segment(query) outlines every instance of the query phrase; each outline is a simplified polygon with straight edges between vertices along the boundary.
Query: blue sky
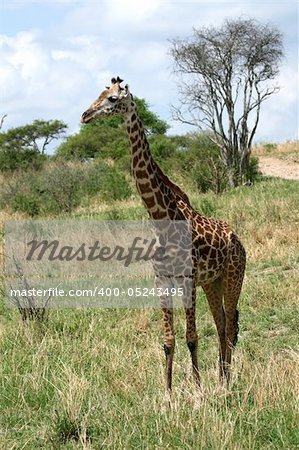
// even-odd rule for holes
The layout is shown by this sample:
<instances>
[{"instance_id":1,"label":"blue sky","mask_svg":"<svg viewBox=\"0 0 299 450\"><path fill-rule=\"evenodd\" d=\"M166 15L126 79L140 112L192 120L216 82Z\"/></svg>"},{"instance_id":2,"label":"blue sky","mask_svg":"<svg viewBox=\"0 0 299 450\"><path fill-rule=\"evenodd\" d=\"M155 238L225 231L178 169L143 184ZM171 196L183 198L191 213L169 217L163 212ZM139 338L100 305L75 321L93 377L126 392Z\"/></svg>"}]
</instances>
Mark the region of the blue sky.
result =
<instances>
[{"instance_id":1,"label":"blue sky","mask_svg":"<svg viewBox=\"0 0 299 450\"><path fill-rule=\"evenodd\" d=\"M129 83L131 92L146 99L154 111L171 124L170 134L180 133L192 129L171 120L170 106L177 102L177 88L176 79L172 72L172 63L169 53L169 38L191 36L192 28L211 24L220 25L227 18L239 17L252 18L275 25L284 33L286 55L277 82L281 88L279 93L270 97L263 107L256 142L275 142L298 138L298 1L264 2L257 1L219 2L156 0L120 0L100 1L93 0L77 1L61 0L51 1L3 0L0 4L0 98L1 102L0 115L7 114L3 129L28 123L37 118L50 119L57 118L65 121L69 126L69 134L79 130L79 121L82 112L108 83L111 77L119 75Z\"/></svg>"}]
</instances>

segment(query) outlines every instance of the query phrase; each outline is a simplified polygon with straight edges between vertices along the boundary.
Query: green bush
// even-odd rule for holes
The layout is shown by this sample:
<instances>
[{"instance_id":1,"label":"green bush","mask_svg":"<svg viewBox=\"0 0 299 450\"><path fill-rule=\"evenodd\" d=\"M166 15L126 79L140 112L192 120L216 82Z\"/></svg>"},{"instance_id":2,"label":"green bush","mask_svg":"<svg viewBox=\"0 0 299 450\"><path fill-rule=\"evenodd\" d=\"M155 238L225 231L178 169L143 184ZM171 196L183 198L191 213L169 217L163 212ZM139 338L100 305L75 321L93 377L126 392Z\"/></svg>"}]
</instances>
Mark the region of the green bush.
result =
<instances>
[{"instance_id":1,"label":"green bush","mask_svg":"<svg viewBox=\"0 0 299 450\"><path fill-rule=\"evenodd\" d=\"M90 168L84 187L84 191L89 195L94 195L98 193L104 201L118 200L122 200L126 199L130 197L132 193L130 186L124 174L119 171L112 165L103 162L99 162Z\"/></svg>"},{"instance_id":2,"label":"green bush","mask_svg":"<svg viewBox=\"0 0 299 450\"><path fill-rule=\"evenodd\" d=\"M225 167L221 159L219 148L214 144L212 142L207 135L195 133L180 137L180 145L182 156L181 165L186 177L190 179L197 190L203 192L212 191L216 193L221 193L227 188L228 184L227 176ZM185 141L181 139L185 137Z\"/></svg>"},{"instance_id":3,"label":"green bush","mask_svg":"<svg viewBox=\"0 0 299 450\"><path fill-rule=\"evenodd\" d=\"M40 203L38 197L31 193L17 193L12 200L12 210L16 212L17 211L24 212L28 214L29 216L33 217L38 215L40 211Z\"/></svg>"},{"instance_id":4,"label":"green bush","mask_svg":"<svg viewBox=\"0 0 299 450\"><path fill-rule=\"evenodd\" d=\"M39 170L47 159L47 156L41 154L30 148L23 149L10 147L12 148L0 148L0 171L5 172L13 172L19 170L23 170L29 168Z\"/></svg>"},{"instance_id":5,"label":"green bush","mask_svg":"<svg viewBox=\"0 0 299 450\"><path fill-rule=\"evenodd\" d=\"M246 172L246 179L251 181L252 183L260 178L259 164L259 161L257 157L250 157L249 164L249 166Z\"/></svg>"},{"instance_id":6,"label":"green bush","mask_svg":"<svg viewBox=\"0 0 299 450\"><path fill-rule=\"evenodd\" d=\"M214 156L208 156L206 153L205 157L198 161L194 161L194 164L190 172L190 175L195 184L197 189L201 192L205 192L212 191L218 194L224 191L227 187L227 177L225 168L220 158Z\"/></svg>"},{"instance_id":7,"label":"green bush","mask_svg":"<svg viewBox=\"0 0 299 450\"><path fill-rule=\"evenodd\" d=\"M24 212L33 217L39 214L40 208L40 198L36 193L31 190L31 184L37 172L31 169L23 170L12 171L8 177L7 174L1 176L0 189L0 210L8 206L14 211Z\"/></svg>"},{"instance_id":8,"label":"green bush","mask_svg":"<svg viewBox=\"0 0 299 450\"><path fill-rule=\"evenodd\" d=\"M35 194L39 196L41 204L40 209L41 213L47 214L56 213L70 213L74 208L80 204L80 199L82 195L82 185L86 177L83 166L59 161L48 165L45 170L41 171L31 184L31 189Z\"/></svg>"},{"instance_id":9,"label":"green bush","mask_svg":"<svg viewBox=\"0 0 299 450\"><path fill-rule=\"evenodd\" d=\"M221 159L219 148L210 140L208 135L197 133L192 133L182 136L174 136L172 137L155 135L150 139L151 151L154 158L164 171L176 182L176 181L183 186L190 186L201 192L212 191L216 193L220 193L227 188L228 182L225 167Z\"/></svg>"},{"instance_id":10,"label":"green bush","mask_svg":"<svg viewBox=\"0 0 299 450\"><path fill-rule=\"evenodd\" d=\"M73 164L62 162L44 164L43 169L38 172L34 170L24 170L16 172L1 185L0 198L0 207L8 206L14 211L19 211L24 212L31 216L54 214L67 213L71 212L80 202L81 197L82 183L85 176L83 167L78 167Z\"/></svg>"},{"instance_id":11,"label":"green bush","mask_svg":"<svg viewBox=\"0 0 299 450\"><path fill-rule=\"evenodd\" d=\"M47 163L41 171L25 170L16 172L9 178L5 178L0 190L0 208L9 207L14 211L19 211L24 212L31 216L46 215L68 214L81 204L88 202L89 198L93 197L97 195L104 201L110 202L117 200L123 200L129 198L132 193L131 187L124 174L113 164L109 164L102 161L88 163L72 162L68 162L58 159L56 161Z\"/></svg>"}]
</instances>

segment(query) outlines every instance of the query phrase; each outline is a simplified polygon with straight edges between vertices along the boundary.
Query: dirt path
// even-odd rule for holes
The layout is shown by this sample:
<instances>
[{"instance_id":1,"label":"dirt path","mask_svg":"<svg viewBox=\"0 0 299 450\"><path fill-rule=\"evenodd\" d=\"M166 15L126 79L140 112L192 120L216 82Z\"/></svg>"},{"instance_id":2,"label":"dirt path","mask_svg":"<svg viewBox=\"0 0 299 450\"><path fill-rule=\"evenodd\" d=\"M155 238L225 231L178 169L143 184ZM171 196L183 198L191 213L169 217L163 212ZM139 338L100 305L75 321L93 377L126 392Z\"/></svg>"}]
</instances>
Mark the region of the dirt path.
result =
<instances>
[{"instance_id":1,"label":"dirt path","mask_svg":"<svg viewBox=\"0 0 299 450\"><path fill-rule=\"evenodd\" d=\"M299 164L286 161L277 158L265 156L258 157L259 161L259 167L263 175L271 176L294 180L299 180Z\"/></svg>"}]
</instances>

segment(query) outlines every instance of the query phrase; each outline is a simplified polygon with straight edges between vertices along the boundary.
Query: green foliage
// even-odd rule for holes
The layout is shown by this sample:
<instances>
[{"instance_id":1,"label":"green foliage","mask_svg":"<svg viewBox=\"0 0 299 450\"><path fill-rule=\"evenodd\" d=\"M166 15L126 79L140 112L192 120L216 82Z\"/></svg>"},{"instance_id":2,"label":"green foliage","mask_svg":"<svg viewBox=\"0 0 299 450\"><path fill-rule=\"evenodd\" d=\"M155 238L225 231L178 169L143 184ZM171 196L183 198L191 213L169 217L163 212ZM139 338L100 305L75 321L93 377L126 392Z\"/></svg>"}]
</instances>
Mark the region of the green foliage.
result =
<instances>
[{"instance_id":1,"label":"green foliage","mask_svg":"<svg viewBox=\"0 0 299 450\"><path fill-rule=\"evenodd\" d=\"M134 100L137 106L138 113L143 124L148 134L165 134L169 126L165 121L161 119L154 113L150 110L150 106L145 99L141 99L137 97L134 97Z\"/></svg>"},{"instance_id":2,"label":"green foliage","mask_svg":"<svg viewBox=\"0 0 299 450\"><path fill-rule=\"evenodd\" d=\"M67 125L63 122L59 120L51 120L47 121L43 120L35 120L30 124L13 128L4 133L0 133L4 136L5 142L8 145L15 144L20 145L27 148L33 148L39 153L44 153L47 145L55 139L61 138L67 129Z\"/></svg>"},{"instance_id":3,"label":"green foliage","mask_svg":"<svg viewBox=\"0 0 299 450\"><path fill-rule=\"evenodd\" d=\"M80 202L83 181L85 178L84 168L75 166L65 162L47 163L38 173L31 169L15 174L15 176L1 193L2 202L0 206L10 206L12 210L24 212L31 216L66 213L70 213Z\"/></svg>"},{"instance_id":4,"label":"green foliage","mask_svg":"<svg viewBox=\"0 0 299 450\"><path fill-rule=\"evenodd\" d=\"M156 135L150 138L151 151L154 158L164 171L176 181L180 184L182 182L184 186L195 189L201 192L206 192L210 190L216 193L221 193L227 188L228 182L225 167L221 159L219 149L210 139L208 135L199 133L192 133L181 136L172 136L172 137Z\"/></svg>"},{"instance_id":5,"label":"green foliage","mask_svg":"<svg viewBox=\"0 0 299 450\"><path fill-rule=\"evenodd\" d=\"M37 216L39 214L40 210L40 204L37 196L32 193L24 193L20 192L15 195L12 200L12 210L14 211L18 211L26 213L31 217Z\"/></svg>"},{"instance_id":6,"label":"green foliage","mask_svg":"<svg viewBox=\"0 0 299 450\"><path fill-rule=\"evenodd\" d=\"M57 120L51 120L47 121L41 120L35 120L30 124L13 128L12 128L5 132L0 132L0 171L13 171L19 168L25 169L23 168L31 167L39 169L45 159L45 152L46 148L53 140L61 137L65 132L67 126L64 122Z\"/></svg>"},{"instance_id":7,"label":"green foliage","mask_svg":"<svg viewBox=\"0 0 299 450\"><path fill-rule=\"evenodd\" d=\"M155 159L164 171L174 179L183 180L183 184L190 186L201 192L206 192L210 190L216 193L221 193L227 186L227 179L225 167L220 157L220 152L218 147L212 143L207 135L197 133L193 133L182 136L166 137L168 136L153 136L150 140L152 153Z\"/></svg>"},{"instance_id":8,"label":"green foliage","mask_svg":"<svg viewBox=\"0 0 299 450\"><path fill-rule=\"evenodd\" d=\"M1 147L1 135L0 138L0 171L5 172L11 172L15 171L19 169L23 169L32 168L37 170L41 168L43 164L47 159L46 155L42 155L38 153L32 148L25 148L16 146L6 147Z\"/></svg>"},{"instance_id":9,"label":"green foliage","mask_svg":"<svg viewBox=\"0 0 299 450\"><path fill-rule=\"evenodd\" d=\"M70 213L80 202L82 185L84 182L86 175L82 167L62 162L56 162L48 165L37 177L32 183L31 188L36 195L40 198L41 206L40 205L41 212L48 213Z\"/></svg>"},{"instance_id":10,"label":"green foliage","mask_svg":"<svg viewBox=\"0 0 299 450\"><path fill-rule=\"evenodd\" d=\"M199 212L203 215L209 217L215 216L216 214L216 207L215 202L209 199L204 197L199 203Z\"/></svg>"},{"instance_id":11,"label":"green foliage","mask_svg":"<svg viewBox=\"0 0 299 450\"><path fill-rule=\"evenodd\" d=\"M246 171L246 179L252 181L250 182L254 182L256 181L260 178L259 165L259 161L257 157L250 157L249 164Z\"/></svg>"},{"instance_id":12,"label":"green foliage","mask_svg":"<svg viewBox=\"0 0 299 450\"><path fill-rule=\"evenodd\" d=\"M92 159L96 157L102 159L109 158L114 159L122 157L125 153L129 153L129 147L128 142L124 128L121 126L118 128L108 125L102 121L98 121L93 123L85 125L78 134L72 136L59 146L56 152L56 156L68 160L75 160L84 161Z\"/></svg>"},{"instance_id":13,"label":"green foliage","mask_svg":"<svg viewBox=\"0 0 299 450\"><path fill-rule=\"evenodd\" d=\"M170 160L176 157L176 153L177 149L176 145L174 141L168 137L163 135L155 135L151 137L150 142L151 153L157 163L163 165L166 160Z\"/></svg>"},{"instance_id":14,"label":"green foliage","mask_svg":"<svg viewBox=\"0 0 299 450\"><path fill-rule=\"evenodd\" d=\"M187 151L184 152L184 157L182 164L183 169L190 176L196 187L199 191L204 192L211 190L216 193L221 193L227 186L227 180L225 167L221 159L219 148L210 140L208 135L194 133L186 136L186 143Z\"/></svg>"},{"instance_id":15,"label":"green foliage","mask_svg":"<svg viewBox=\"0 0 299 450\"><path fill-rule=\"evenodd\" d=\"M92 196L98 193L104 201L110 202L112 200L123 200L129 198L131 195L131 188L124 175L113 166L98 160L97 164L92 165L87 171L88 175L83 186L83 190L87 195Z\"/></svg>"},{"instance_id":16,"label":"green foliage","mask_svg":"<svg viewBox=\"0 0 299 450\"><path fill-rule=\"evenodd\" d=\"M47 164L38 172L33 171L32 169L15 173L13 178L12 178L1 186L0 197L0 208L8 206L14 211L24 212L33 217L34 216L65 214L72 212L75 208L81 204L85 204L90 198L97 195L104 201L110 202L116 200L123 200L129 198L132 194L130 185L123 173L118 170L116 166L100 161L93 163L68 162L61 160L57 160Z\"/></svg>"}]
</instances>

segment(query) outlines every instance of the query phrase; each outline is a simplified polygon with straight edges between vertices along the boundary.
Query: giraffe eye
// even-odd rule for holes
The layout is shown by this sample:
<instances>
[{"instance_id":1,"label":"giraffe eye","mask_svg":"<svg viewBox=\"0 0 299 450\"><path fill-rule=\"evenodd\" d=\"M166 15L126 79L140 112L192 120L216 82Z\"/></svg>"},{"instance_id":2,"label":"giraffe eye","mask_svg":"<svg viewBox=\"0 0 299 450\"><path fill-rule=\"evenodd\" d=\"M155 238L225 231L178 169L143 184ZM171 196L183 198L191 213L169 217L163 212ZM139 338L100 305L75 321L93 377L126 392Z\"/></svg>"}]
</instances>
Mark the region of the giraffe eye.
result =
<instances>
[{"instance_id":1,"label":"giraffe eye","mask_svg":"<svg viewBox=\"0 0 299 450\"><path fill-rule=\"evenodd\" d=\"M118 97L114 95L113 96L109 96L108 99L109 102L114 103L118 100Z\"/></svg>"}]
</instances>

